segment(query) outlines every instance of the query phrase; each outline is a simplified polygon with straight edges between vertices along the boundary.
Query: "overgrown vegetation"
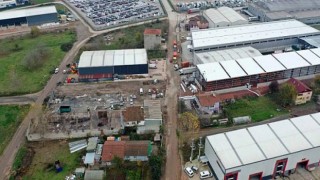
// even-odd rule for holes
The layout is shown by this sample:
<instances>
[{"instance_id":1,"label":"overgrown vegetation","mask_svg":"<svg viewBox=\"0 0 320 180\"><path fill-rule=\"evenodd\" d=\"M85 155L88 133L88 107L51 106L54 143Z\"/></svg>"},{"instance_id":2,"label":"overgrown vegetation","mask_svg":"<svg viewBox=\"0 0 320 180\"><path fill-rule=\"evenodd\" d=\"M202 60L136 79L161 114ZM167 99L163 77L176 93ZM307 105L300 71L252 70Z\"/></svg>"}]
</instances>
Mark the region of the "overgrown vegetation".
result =
<instances>
[{"instance_id":1,"label":"overgrown vegetation","mask_svg":"<svg viewBox=\"0 0 320 180\"><path fill-rule=\"evenodd\" d=\"M61 45L67 43L74 42L76 37L75 33L72 31L65 31L65 32L45 34L41 34L35 38L31 37L31 35L20 37L0 40L0 60L1 64L0 69L1 76L0 77L0 96L17 95L37 92L43 88L49 78L51 73L54 69L62 60L65 54L60 48Z\"/></svg>"},{"instance_id":2,"label":"overgrown vegetation","mask_svg":"<svg viewBox=\"0 0 320 180\"><path fill-rule=\"evenodd\" d=\"M22 146L18 151L16 155L15 160L14 160L12 168L16 171L17 170L20 168L21 168L23 161L24 156L26 155L28 151L26 147L24 146Z\"/></svg>"},{"instance_id":3,"label":"overgrown vegetation","mask_svg":"<svg viewBox=\"0 0 320 180\"><path fill-rule=\"evenodd\" d=\"M19 105L14 105L10 106L0 106L0 155L2 154L5 148L11 139L17 128L20 124L20 123L23 119L29 110L29 105L17 106Z\"/></svg>"},{"instance_id":4,"label":"overgrown vegetation","mask_svg":"<svg viewBox=\"0 0 320 180\"><path fill-rule=\"evenodd\" d=\"M163 34L166 34L168 31L168 21L154 21L154 22L133 27L117 30L111 33L110 33L92 38L83 48L81 48L76 58L77 59L79 59L80 55L83 51L98 50L107 50L126 49L130 49L143 48L144 46L144 42L143 33L145 28L157 28L161 29ZM153 52L148 52L148 55L150 55L149 59L154 58L161 58L165 57L165 51L160 51L162 50L157 51L157 50Z\"/></svg>"},{"instance_id":5,"label":"overgrown vegetation","mask_svg":"<svg viewBox=\"0 0 320 180\"><path fill-rule=\"evenodd\" d=\"M225 109L229 119L234 117L247 116L251 116L252 120L256 122L268 119L277 116L288 113L287 110L282 108L274 102L270 96L266 95L267 96L255 97L248 97L236 100L235 102L225 106Z\"/></svg>"},{"instance_id":6,"label":"overgrown vegetation","mask_svg":"<svg viewBox=\"0 0 320 180\"><path fill-rule=\"evenodd\" d=\"M164 50L148 50L147 53L149 59L161 58L165 58L166 57L166 53L168 53Z\"/></svg>"}]
</instances>

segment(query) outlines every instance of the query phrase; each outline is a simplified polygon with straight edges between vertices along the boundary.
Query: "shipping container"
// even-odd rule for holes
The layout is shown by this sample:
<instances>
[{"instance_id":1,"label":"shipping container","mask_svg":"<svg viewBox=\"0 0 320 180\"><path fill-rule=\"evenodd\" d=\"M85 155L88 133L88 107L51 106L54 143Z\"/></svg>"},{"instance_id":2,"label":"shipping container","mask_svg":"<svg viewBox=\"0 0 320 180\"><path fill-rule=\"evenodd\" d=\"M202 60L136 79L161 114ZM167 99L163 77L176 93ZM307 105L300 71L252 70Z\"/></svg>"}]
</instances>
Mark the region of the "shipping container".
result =
<instances>
[{"instance_id":1,"label":"shipping container","mask_svg":"<svg viewBox=\"0 0 320 180\"><path fill-rule=\"evenodd\" d=\"M190 62L186 61L182 62L181 63L181 68L185 68L190 66Z\"/></svg>"}]
</instances>

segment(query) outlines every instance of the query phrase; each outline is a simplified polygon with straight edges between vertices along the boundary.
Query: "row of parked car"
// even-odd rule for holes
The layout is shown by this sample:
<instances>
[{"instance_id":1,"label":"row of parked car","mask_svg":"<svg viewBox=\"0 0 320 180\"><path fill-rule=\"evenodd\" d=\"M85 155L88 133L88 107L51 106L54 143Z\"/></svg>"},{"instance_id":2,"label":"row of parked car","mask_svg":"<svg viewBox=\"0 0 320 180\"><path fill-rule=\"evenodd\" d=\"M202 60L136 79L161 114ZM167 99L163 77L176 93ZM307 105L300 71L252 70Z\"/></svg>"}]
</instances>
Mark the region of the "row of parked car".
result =
<instances>
[{"instance_id":1,"label":"row of parked car","mask_svg":"<svg viewBox=\"0 0 320 180\"><path fill-rule=\"evenodd\" d=\"M187 175L191 178L199 171L199 168L195 166L190 166L192 167L185 167L184 171L185 171ZM207 170L203 171L202 171L198 174L200 174L200 179L205 179L209 178L213 176L212 173Z\"/></svg>"},{"instance_id":2,"label":"row of parked car","mask_svg":"<svg viewBox=\"0 0 320 180\"><path fill-rule=\"evenodd\" d=\"M88 1L70 0L73 5L78 8L96 25L111 25L129 22L133 20L140 19L162 15L163 13L162 9L160 8L160 4L151 1L133 0L92 0Z\"/></svg>"}]
</instances>

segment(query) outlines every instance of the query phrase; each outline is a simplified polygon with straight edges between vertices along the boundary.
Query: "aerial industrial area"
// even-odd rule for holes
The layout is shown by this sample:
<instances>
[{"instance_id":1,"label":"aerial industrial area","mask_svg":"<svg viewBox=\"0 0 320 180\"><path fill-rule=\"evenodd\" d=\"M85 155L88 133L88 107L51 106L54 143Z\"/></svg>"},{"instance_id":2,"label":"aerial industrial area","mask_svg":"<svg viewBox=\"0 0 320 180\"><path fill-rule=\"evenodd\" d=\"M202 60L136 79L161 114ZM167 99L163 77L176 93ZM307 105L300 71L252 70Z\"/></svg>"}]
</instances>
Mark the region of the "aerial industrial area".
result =
<instances>
[{"instance_id":1,"label":"aerial industrial area","mask_svg":"<svg viewBox=\"0 0 320 180\"><path fill-rule=\"evenodd\" d=\"M161 180L203 180L266 180L271 179L320 180L320 0L226 0L204 1L178 0L0 0L0 179L53 180Z\"/></svg>"}]
</instances>

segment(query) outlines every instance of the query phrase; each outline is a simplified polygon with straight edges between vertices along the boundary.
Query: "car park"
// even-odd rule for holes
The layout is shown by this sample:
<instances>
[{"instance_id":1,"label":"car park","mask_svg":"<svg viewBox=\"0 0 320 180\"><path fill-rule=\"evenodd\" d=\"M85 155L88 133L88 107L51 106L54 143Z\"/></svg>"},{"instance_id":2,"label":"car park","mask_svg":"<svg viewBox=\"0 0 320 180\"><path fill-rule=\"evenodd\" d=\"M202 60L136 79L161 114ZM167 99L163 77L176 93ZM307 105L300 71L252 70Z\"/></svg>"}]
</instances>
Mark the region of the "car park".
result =
<instances>
[{"instance_id":1,"label":"car park","mask_svg":"<svg viewBox=\"0 0 320 180\"><path fill-rule=\"evenodd\" d=\"M200 179L205 179L209 178L213 176L212 173L211 173L208 171L201 171L200 174Z\"/></svg>"},{"instance_id":2,"label":"car park","mask_svg":"<svg viewBox=\"0 0 320 180\"><path fill-rule=\"evenodd\" d=\"M190 168L192 167L186 167L185 170L184 170L189 177L193 177L194 175L194 173L192 169Z\"/></svg>"},{"instance_id":3,"label":"car park","mask_svg":"<svg viewBox=\"0 0 320 180\"><path fill-rule=\"evenodd\" d=\"M144 0L92 0L88 1L74 0L69 0L69 2L79 10L79 12L83 13L85 17L90 19L94 25L99 26L110 26L123 23L130 22L147 18L162 16L163 15L163 11L159 2L155 2Z\"/></svg>"}]
</instances>

